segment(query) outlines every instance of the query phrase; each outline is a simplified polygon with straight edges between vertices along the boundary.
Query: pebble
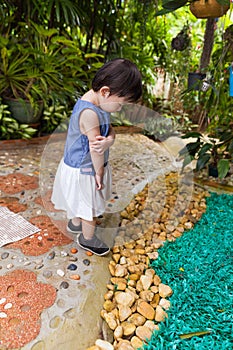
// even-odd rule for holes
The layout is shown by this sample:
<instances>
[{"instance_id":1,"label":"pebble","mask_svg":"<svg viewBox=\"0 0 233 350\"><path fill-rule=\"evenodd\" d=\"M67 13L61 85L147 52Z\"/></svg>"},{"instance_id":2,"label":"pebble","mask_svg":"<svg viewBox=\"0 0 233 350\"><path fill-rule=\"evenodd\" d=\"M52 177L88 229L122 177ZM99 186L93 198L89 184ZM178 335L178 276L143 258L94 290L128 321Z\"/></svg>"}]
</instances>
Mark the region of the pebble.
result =
<instances>
[{"instance_id":1,"label":"pebble","mask_svg":"<svg viewBox=\"0 0 233 350\"><path fill-rule=\"evenodd\" d=\"M43 276L46 278L50 278L53 274L52 271L46 270L43 272Z\"/></svg>"},{"instance_id":2,"label":"pebble","mask_svg":"<svg viewBox=\"0 0 233 350\"><path fill-rule=\"evenodd\" d=\"M86 255L88 256L92 256L94 254L92 252L88 251L86 251Z\"/></svg>"},{"instance_id":3,"label":"pebble","mask_svg":"<svg viewBox=\"0 0 233 350\"><path fill-rule=\"evenodd\" d=\"M47 257L47 259L51 260L54 259L55 256L55 252L53 251L49 253Z\"/></svg>"},{"instance_id":4,"label":"pebble","mask_svg":"<svg viewBox=\"0 0 233 350\"><path fill-rule=\"evenodd\" d=\"M6 310L12 308L13 304L12 306L12 303L7 303L6 305L5 303L4 309Z\"/></svg>"},{"instance_id":5,"label":"pebble","mask_svg":"<svg viewBox=\"0 0 233 350\"><path fill-rule=\"evenodd\" d=\"M0 312L0 318L7 318L7 314L3 312Z\"/></svg>"},{"instance_id":6,"label":"pebble","mask_svg":"<svg viewBox=\"0 0 233 350\"><path fill-rule=\"evenodd\" d=\"M60 253L62 257L64 257L68 256L68 253L64 251L60 251L62 252Z\"/></svg>"},{"instance_id":7,"label":"pebble","mask_svg":"<svg viewBox=\"0 0 233 350\"><path fill-rule=\"evenodd\" d=\"M80 276L77 274L73 275L71 275L70 278L74 280L80 280Z\"/></svg>"},{"instance_id":8,"label":"pebble","mask_svg":"<svg viewBox=\"0 0 233 350\"><path fill-rule=\"evenodd\" d=\"M69 261L75 262L79 260L77 259L79 258L72 256L69 258Z\"/></svg>"},{"instance_id":9,"label":"pebble","mask_svg":"<svg viewBox=\"0 0 233 350\"><path fill-rule=\"evenodd\" d=\"M65 281L63 281L62 283L61 281L60 288L61 289L65 289L69 288L69 283Z\"/></svg>"},{"instance_id":10,"label":"pebble","mask_svg":"<svg viewBox=\"0 0 233 350\"><path fill-rule=\"evenodd\" d=\"M5 252L1 254L1 259L3 260L8 258L9 257L9 253L7 252Z\"/></svg>"},{"instance_id":11,"label":"pebble","mask_svg":"<svg viewBox=\"0 0 233 350\"><path fill-rule=\"evenodd\" d=\"M88 259L84 259L83 262L84 265L89 266L90 264L90 260Z\"/></svg>"},{"instance_id":12,"label":"pebble","mask_svg":"<svg viewBox=\"0 0 233 350\"><path fill-rule=\"evenodd\" d=\"M14 267L14 265L13 264L9 264L6 266L8 270L9 269L10 269Z\"/></svg>"},{"instance_id":13,"label":"pebble","mask_svg":"<svg viewBox=\"0 0 233 350\"><path fill-rule=\"evenodd\" d=\"M63 270L59 269L58 268L57 273L60 277L62 277L66 274L65 273Z\"/></svg>"},{"instance_id":14,"label":"pebble","mask_svg":"<svg viewBox=\"0 0 233 350\"><path fill-rule=\"evenodd\" d=\"M5 303L6 302L6 298L1 298L0 301L0 305Z\"/></svg>"},{"instance_id":15,"label":"pebble","mask_svg":"<svg viewBox=\"0 0 233 350\"><path fill-rule=\"evenodd\" d=\"M44 267L44 265L42 264L38 265L37 266L36 264L35 269L38 270Z\"/></svg>"},{"instance_id":16,"label":"pebble","mask_svg":"<svg viewBox=\"0 0 233 350\"><path fill-rule=\"evenodd\" d=\"M72 271L76 270L77 269L77 265L73 264L71 264L66 268Z\"/></svg>"},{"instance_id":17,"label":"pebble","mask_svg":"<svg viewBox=\"0 0 233 350\"><path fill-rule=\"evenodd\" d=\"M79 251L75 248L71 248L70 251L72 254L75 254Z\"/></svg>"}]
</instances>

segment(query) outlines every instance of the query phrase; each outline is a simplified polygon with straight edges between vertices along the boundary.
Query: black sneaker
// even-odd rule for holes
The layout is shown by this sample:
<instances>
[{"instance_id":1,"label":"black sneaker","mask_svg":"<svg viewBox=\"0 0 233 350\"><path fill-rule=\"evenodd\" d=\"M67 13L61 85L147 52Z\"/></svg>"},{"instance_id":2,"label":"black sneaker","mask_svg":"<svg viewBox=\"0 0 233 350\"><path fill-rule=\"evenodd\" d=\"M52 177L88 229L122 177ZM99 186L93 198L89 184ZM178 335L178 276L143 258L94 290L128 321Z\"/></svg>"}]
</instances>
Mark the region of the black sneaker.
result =
<instances>
[{"instance_id":1,"label":"black sneaker","mask_svg":"<svg viewBox=\"0 0 233 350\"><path fill-rule=\"evenodd\" d=\"M96 255L101 256L107 255L110 251L110 248L103 242L98 238L95 236L90 240L86 240L83 235L82 232L77 238L77 242L80 247L91 252Z\"/></svg>"},{"instance_id":2,"label":"black sneaker","mask_svg":"<svg viewBox=\"0 0 233 350\"><path fill-rule=\"evenodd\" d=\"M70 219L67 226L67 231L71 232L72 233L80 233L82 230L82 225L81 223L77 226L73 224L71 219Z\"/></svg>"}]
</instances>

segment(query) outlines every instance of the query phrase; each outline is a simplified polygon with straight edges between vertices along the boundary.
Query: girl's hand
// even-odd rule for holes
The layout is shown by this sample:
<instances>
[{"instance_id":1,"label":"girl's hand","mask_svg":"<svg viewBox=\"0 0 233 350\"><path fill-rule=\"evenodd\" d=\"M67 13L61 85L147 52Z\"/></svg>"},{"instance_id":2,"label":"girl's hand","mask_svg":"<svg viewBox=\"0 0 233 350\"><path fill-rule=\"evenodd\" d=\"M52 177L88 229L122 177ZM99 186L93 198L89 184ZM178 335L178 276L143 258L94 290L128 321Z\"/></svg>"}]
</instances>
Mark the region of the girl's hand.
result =
<instances>
[{"instance_id":1,"label":"girl's hand","mask_svg":"<svg viewBox=\"0 0 233 350\"><path fill-rule=\"evenodd\" d=\"M91 150L96 152L100 154L104 154L105 151L110 147L111 147L114 142L114 138L110 135L106 137L99 135L97 136L96 137L96 141L90 143L90 148Z\"/></svg>"},{"instance_id":2,"label":"girl's hand","mask_svg":"<svg viewBox=\"0 0 233 350\"><path fill-rule=\"evenodd\" d=\"M95 173L95 177L97 188L97 190L99 190L103 189L104 185L103 184L103 176L96 174Z\"/></svg>"}]
</instances>

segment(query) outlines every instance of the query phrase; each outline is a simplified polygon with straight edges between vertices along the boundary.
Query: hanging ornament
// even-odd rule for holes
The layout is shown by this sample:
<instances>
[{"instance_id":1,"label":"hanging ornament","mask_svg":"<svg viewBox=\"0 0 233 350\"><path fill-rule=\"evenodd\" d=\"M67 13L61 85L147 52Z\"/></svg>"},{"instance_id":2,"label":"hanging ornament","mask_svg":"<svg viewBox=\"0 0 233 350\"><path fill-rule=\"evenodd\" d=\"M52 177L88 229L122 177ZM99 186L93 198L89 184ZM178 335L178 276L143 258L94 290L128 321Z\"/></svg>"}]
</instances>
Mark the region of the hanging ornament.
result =
<instances>
[{"instance_id":1,"label":"hanging ornament","mask_svg":"<svg viewBox=\"0 0 233 350\"><path fill-rule=\"evenodd\" d=\"M223 16L228 10L231 7L228 5L222 5L216 0L197 0L190 3L190 10L195 17L198 18L215 18Z\"/></svg>"},{"instance_id":2,"label":"hanging ornament","mask_svg":"<svg viewBox=\"0 0 233 350\"><path fill-rule=\"evenodd\" d=\"M188 47L190 46L190 38L188 32L188 26L184 26L183 28L178 34L175 38L173 38L171 43L172 49L179 51L183 51L184 50Z\"/></svg>"}]
</instances>

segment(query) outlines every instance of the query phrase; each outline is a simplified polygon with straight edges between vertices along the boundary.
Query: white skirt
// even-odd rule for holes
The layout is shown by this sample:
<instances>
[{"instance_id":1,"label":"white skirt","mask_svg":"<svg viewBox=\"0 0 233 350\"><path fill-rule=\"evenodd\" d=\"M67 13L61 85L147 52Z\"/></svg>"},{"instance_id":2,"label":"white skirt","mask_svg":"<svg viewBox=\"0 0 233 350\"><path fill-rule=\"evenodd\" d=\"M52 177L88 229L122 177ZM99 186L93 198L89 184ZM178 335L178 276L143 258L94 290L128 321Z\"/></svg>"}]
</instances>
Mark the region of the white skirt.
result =
<instances>
[{"instance_id":1,"label":"white skirt","mask_svg":"<svg viewBox=\"0 0 233 350\"><path fill-rule=\"evenodd\" d=\"M71 167L65 164L62 158L57 170L54 182L51 200L56 210L62 210L66 211L68 220L77 217L90 221L92 221L94 217L97 217L105 212L106 202L111 197L112 183L112 176L110 164L104 167L103 190L97 190L96 187L95 177L92 175L81 174L80 169Z\"/></svg>"}]
</instances>

